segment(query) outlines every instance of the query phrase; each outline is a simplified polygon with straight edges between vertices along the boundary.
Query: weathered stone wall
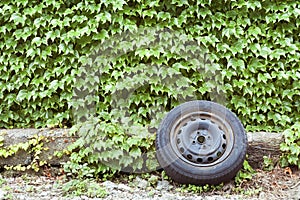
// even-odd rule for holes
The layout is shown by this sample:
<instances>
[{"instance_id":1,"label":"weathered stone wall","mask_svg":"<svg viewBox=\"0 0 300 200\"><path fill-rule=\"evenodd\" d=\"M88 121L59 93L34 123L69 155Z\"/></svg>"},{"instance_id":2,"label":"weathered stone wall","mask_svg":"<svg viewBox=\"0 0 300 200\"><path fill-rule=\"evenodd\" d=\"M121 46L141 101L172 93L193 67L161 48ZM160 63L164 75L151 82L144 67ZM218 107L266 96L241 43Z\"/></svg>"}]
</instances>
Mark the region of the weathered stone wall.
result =
<instances>
[{"instance_id":1,"label":"weathered stone wall","mask_svg":"<svg viewBox=\"0 0 300 200\"><path fill-rule=\"evenodd\" d=\"M9 129L7 130L0 130L0 134L4 137L4 147L15 144L20 143L24 143L35 137L35 135L40 136L44 136L47 141L48 142L44 142L44 147L49 150L43 151L40 155L40 160L45 160L48 164L53 165L58 165L68 160L69 159L65 156L59 159L59 158L53 156L54 152L62 150L72 143L77 138L70 137L68 133L69 129ZM25 165L29 164L34 155L30 155L29 151L20 150L13 156L6 158L0 158L0 166L2 167L6 165L10 166L15 165L22 164L20 165Z\"/></svg>"},{"instance_id":2,"label":"weathered stone wall","mask_svg":"<svg viewBox=\"0 0 300 200\"><path fill-rule=\"evenodd\" d=\"M26 142L34 137L35 135L40 136L44 136L49 141L44 144L44 147L50 148L46 151L43 151L40 156L40 160L45 160L48 164L53 165L59 165L68 160L67 156L60 158L54 157L53 154L56 151L61 151L77 139L68 135L69 129L9 129L7 130L0 130L0 135L4 136L4 145L3 147L22 142L22 143ZM255 168L261 168L263 161L263 156L268 156L275 159L275 160L279 158L280 154L279 146L282 139L282 134L276 133L256 132L258 133L248 133L248 139L249 143L248 152L248 160L251 165ZM27 152L23 151L19 151L16 155L6 158L0 158L0 167L7 165L11 166L20 164L25 165L29 164L33 156Z\"/></svg>"},{"instance_id":3,"label":"weathered stone wall","mask_svg":"<svg viewBox=\"0 0 300 200\"><path fill-rule=\"evenodd\" d=\"M263 166L263 156L267 156L273 160L276 163L279 159L281 155L280 147L280 143L283 142L283 138L282 133L276 133L260 132L257 132L253 133L248 133L248 144L249 142L248 150L247 155L248 153L248 159L247 159L250 165L254 168L262 168Z\"/></svg>"}]
</instances>

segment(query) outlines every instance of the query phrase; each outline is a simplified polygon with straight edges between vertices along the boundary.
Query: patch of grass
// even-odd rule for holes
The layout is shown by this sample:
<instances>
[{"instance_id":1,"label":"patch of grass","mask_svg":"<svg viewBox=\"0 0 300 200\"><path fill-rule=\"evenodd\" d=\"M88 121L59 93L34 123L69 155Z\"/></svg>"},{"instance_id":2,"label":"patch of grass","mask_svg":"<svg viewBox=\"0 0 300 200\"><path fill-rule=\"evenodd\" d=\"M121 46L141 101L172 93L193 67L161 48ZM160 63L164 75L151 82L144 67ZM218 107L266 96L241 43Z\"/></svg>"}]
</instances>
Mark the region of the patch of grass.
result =
<instances>
[{"instance_id":1,"label":"patch of grass","mask_svg":"<svg viewBox=\"0 0 300 200\"><path fill-rule=\"evenodd\" d=\"M4 192L4 198L2 198L6 200L10 200L14 199L12 193L12 188L10 186L6 185L2 186L4 185L1 185L2 190L6 192L5 194ZM6 182L2 183L2 184L6 184L4 183Z\"/></svg>"},{"instance_id":2,"label":"patch of grass","mask_svg":"<svg viewBox=\"0 0 300 200\"><path fill-rule=\"evenodd\" d=\"M259 193L263 191L263 188L261 187L256 188L256 187L247 188L241 187L237 187L233 188L233 191L237 193L238 194L248 196L254 196L259 194Z\"/></svg>"},{"instance_id":3,"label":"patch of grass","mask_svg":"<svg viewBox=\"0 0 300 200\"><path fill-rule=\"evenodd\" d=\"M177 191L187 193L195 193L199 194L213 191L217 190L221 190L223 188L224 184L216 185L218 186L211 185L205 184L207 185L200 186L189 184L183 184L185 185L181 185L181 187L177 189Z\"/></svg>"},{"instance_id":4,"label":"patch of grass","mask_svg":"<svg viewBox=\"0 0 300 200\"><path fill-rule=\"evenodd\" d=\"M2 189L2 185L6 183L6 181L0 174L0 186Z\"/></svg>"},{"instance_id":5,"label":"patch of grass","mask_svg":"<svg viewBox=\"0 0 300 200\"><path fill-rule=\"evenodd\" d=\"M107 191L94 179L73 179L61 185L61 186L66 196L80 196L82 195L93 198L95 197L102 198L106 196L107 195Z\"/></svg>"}]
</instances>

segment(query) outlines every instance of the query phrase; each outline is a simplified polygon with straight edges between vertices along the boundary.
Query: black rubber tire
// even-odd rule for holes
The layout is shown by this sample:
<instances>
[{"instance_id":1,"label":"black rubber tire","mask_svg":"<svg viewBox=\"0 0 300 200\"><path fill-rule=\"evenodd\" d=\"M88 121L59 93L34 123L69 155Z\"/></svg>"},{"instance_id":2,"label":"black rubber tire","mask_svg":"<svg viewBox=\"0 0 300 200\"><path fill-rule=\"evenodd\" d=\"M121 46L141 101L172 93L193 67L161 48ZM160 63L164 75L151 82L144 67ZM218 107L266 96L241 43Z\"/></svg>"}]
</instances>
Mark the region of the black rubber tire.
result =
<instances>
[{"instance_id":1,"label":"black rubber tire","mask_svg":"<svg viewBox=\"0 0 300 200\"><path fill-rule=\"evenodd\" d=\"M170 111L161 123L156 135L156 155L161 167L165 170L166 174L176 182L186 184L204 185L205 184L218 184L230 181L242 167L245 157L247 149L247 136L242 124L235 114L223 106L214 102L198 100L184 103Z\"/></svg>"}]
</instances>

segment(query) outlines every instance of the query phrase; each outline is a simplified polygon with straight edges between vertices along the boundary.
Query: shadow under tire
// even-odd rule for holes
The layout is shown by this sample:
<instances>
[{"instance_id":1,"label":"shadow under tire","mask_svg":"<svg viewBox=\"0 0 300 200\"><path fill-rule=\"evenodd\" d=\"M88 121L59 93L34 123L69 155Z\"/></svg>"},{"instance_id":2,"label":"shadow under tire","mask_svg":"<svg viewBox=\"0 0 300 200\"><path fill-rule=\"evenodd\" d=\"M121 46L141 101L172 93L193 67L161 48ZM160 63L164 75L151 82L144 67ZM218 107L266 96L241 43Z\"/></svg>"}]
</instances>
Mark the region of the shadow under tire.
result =
<instances>
[{"instance_id":1,"label":"shadow under tire","mask_svg":"<svg viewBox=\"0 0 300 200\"><path fill-rule=\"evenodd\" d=\"M243 164L247 150L247 136L242 124L235 114L222 105L208 101L197 100L184 103L170 111L161 123L156 136L156 157L161 167L165 170L166 174L176 182L184 184L193 184L197 185L212 184L218 184L230 181L237 173L241 168Z\"/></svg>"}]
</instances>

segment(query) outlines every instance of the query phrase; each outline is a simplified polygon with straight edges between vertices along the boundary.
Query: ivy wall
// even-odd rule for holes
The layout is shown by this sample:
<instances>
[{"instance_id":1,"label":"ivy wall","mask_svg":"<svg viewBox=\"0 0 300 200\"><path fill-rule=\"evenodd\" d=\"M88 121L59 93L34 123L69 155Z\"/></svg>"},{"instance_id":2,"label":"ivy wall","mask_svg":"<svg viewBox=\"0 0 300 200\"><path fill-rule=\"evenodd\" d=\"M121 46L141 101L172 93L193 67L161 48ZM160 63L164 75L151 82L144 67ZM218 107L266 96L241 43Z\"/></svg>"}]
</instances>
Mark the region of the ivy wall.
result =
<instances>
[{"instance_id":1,"label":"ivy wall","mask_svg":"<svg viewBox=\"0 0 300 200\"><path fill-rule=\"evenodd\" d=\"M103 0L99 1L83 0L73 0L63 1L47 0L39 1L19 0L13 1L1 0L0 5L0 128L63 126L71 126L76 122L75 118L82 112L90 111L105 120L110 121L125 109L128 119L141 124L155 126L166 112L183 101L194 99L205 99L220 102L236 113L249 131L260 130L279 131L299 120L300 112L300 50L300 7L297 1L250 0L221 1L201 0L196 1L180 0L161 1L149 0Z\"/></svg>"}]
</instances>

